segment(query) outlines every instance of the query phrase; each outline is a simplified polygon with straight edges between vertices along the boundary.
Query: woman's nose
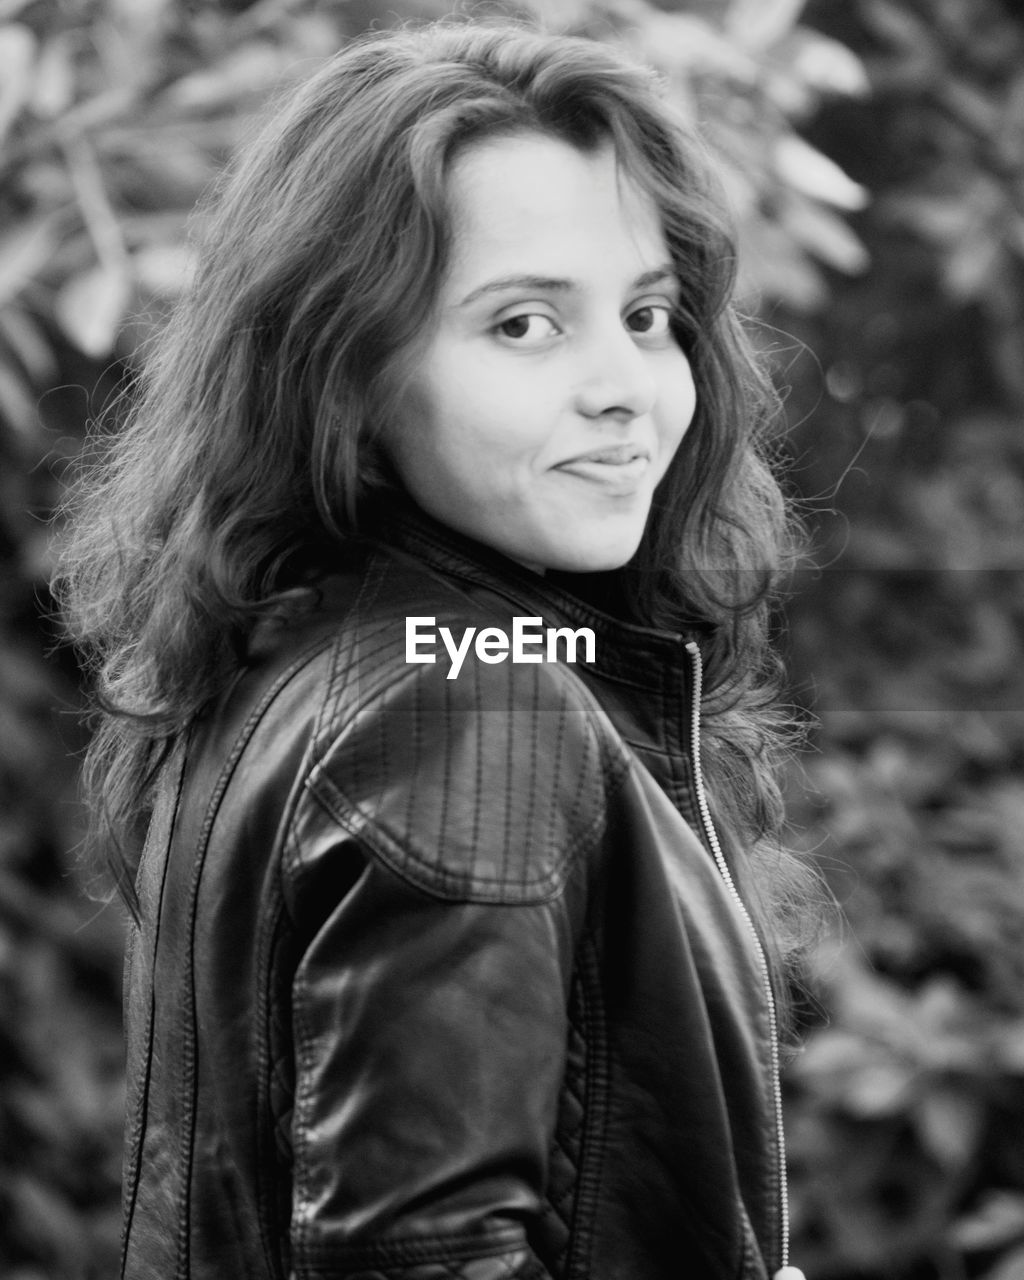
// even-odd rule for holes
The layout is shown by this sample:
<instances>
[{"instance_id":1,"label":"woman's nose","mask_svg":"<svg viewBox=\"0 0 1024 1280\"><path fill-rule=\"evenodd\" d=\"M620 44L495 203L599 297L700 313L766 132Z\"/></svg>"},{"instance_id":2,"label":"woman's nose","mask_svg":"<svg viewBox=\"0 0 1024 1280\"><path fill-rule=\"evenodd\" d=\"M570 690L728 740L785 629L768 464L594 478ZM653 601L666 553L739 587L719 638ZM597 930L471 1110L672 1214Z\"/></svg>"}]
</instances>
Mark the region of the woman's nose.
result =
<instances>
[{"instance_id":1,"label":"woman's nose","mask_svg":"<svg viewBox=\"0 0 1024 1280\"><path fill-rule=\"evenodd\" d=\"M648 354L638 346L633 336L617 321L616 325L593 335L585 345L581 375L577 390L577 408L585 417L617 416L631 419L651 412L657 397L657 383Z\"/></svg>"}]
</instances>

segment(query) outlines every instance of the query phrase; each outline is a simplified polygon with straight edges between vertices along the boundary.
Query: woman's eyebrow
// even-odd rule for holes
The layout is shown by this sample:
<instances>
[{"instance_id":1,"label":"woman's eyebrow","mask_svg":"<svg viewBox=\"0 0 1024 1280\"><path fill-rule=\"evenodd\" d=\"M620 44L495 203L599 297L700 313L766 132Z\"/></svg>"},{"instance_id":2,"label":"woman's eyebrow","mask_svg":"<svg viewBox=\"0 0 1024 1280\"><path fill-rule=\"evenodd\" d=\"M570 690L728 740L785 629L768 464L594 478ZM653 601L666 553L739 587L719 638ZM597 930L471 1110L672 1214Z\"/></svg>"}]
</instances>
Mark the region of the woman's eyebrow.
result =
<instances>
[{"instance_id":1,"label":"woman's eyebrow","mask_svg":"<svg viewBox=\"0 0 1024 1280\"><path fill-rule=\"evenodd\" d=\"M567 279L525 274L501 277L483 284L470 291L457 305L461 307L467 306L483 296L512 289L527 290L534 290L538 292L567 292L577 287L572 280Z\"/></svg>"},{"instance_id":2,"label":"woman's eyebrow","mask_svg":"<svg viewBox=\"0 0 1024 1280\"><path fill-rule=\"evenodd\" d=\"M633 282L632 289L639 289L661 284L679 285L679 281L676 269L670 262L642 274Z\"/></svg>"},{"instance_id":3,"label":"woman's eyebrow","mask_svg":"<svg viewBox=\"0 0 1024 1280\"><path fill-rule=\"evenodd\" d=\"M473 289L456 305L460 308L465 307L490 294L503 292L511 289L541 292L568 292L579 289L579 284L571 279L527 274L520 274L496 278ZM676 270L670 263L643 273L630 284L630 291L668 282L677 283Z\"/></svg>"}]
</instances>

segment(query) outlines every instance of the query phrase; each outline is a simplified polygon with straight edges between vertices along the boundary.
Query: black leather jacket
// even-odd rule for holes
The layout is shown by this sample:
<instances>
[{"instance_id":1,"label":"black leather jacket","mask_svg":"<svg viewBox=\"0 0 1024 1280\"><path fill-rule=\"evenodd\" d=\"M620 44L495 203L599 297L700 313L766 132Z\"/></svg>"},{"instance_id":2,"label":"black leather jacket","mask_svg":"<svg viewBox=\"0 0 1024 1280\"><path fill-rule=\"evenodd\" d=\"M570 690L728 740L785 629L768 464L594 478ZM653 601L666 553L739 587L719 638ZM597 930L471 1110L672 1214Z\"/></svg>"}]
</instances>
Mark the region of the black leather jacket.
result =
<instances>
[{"instance_id":1,"label":"black leather jacket","mask_svg":"<svg viewBox=\"0 0 1024 1280\"><path fill-rule=\"evenodd\" d=\"M419 517L404 517L324 587L319 607L289 624L263 627L244 670L165 766L138 880L143 922L131 939L125 980L129 1055L124 1274L134 1280L256 1280L287 1275L354 1280L754 1280L784 1262L785 1198L774 1025L764 963L707 814L699 772L699 654L695 644L604 616L535 575ZM596 632L594 664L466 662L453 680L443 647L434 665L406 662L406 617L431 617L454 633L526 616Z\"/></svg>"}]
</instances>

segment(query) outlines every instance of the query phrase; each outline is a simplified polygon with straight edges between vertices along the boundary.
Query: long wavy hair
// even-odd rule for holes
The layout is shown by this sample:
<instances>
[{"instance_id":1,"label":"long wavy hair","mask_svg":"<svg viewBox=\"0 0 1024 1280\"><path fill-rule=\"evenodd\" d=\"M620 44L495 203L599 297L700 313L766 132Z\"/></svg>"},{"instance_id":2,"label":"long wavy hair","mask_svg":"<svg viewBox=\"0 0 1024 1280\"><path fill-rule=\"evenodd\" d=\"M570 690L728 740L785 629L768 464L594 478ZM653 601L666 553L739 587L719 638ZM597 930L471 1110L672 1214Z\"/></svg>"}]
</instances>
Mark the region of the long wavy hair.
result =
<instances>
[{"instance_id":1,"label":"long wavy hair","mask_svg":"<svg viewBox=\"0 0 1024 1280\"><path fill-rule=\"evenodd\" d=\"M702 143L669 106L655 74L588 40L546 36L521 26L448 23L357 39L269 113L267 123L224 176L206 207L195 278L148 355L123 428L99 435L100 463L88 467L71 499L70 534L57 587L71 628L94 676L99 719L84 771L100 845L128 906L152 788L169 743L237 668L255 620L280 605L318 556L357 535L366 500L387 500L389 478L380 463L379 436L395 405L397 370L430 319L453 243L446 178L461 149L494 136L539 132L590 152L611 140L621 166L655 202L683 291L673 328L691 363L697 391L697 414L657 493L641 546L622 576L636 621L674 629L698 627L706 638L706 769L712 794L753 850L746 877L771 934L804 892L779 845L781 810L775 768L784 726L767 629L772 591L789 542L786 508L770 462L775 396L732 305L736 252L726 202Z\"/></svg>"}]
</instances>

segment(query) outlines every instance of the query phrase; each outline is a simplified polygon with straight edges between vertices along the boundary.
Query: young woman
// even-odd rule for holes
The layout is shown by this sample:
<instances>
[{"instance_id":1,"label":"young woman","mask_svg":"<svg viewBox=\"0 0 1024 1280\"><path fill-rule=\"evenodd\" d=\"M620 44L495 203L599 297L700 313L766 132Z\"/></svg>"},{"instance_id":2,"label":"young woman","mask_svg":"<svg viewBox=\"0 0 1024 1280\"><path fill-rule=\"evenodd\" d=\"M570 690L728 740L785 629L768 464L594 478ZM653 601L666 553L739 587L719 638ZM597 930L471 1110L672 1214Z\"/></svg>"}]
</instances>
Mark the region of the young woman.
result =
<instances>
[{"instance_id":1,"label":"young woman","mask_svg":"<svg viewBox=\"0 0 1024 1280\"><path fill-rule=\"evenodd\" d=\"M764 455L770 395L729 305L735 251L710 162L646 73L601 46L505 27L458 25L373 37L348 47L280 108L217 193L194 282L151 359L131 421L85 484L63 582L73 629L95 664L102 716L88 766L98 828L134 918L125 982L129 1064L123 1275L133 1278L346 1277L350 1280L677 1280L790 1275L778 1065L784 926L802 892L776 843L780 807L772 770L778 731L765 605L785 541L784 508Z\"/></svg>"}]
</instances>

